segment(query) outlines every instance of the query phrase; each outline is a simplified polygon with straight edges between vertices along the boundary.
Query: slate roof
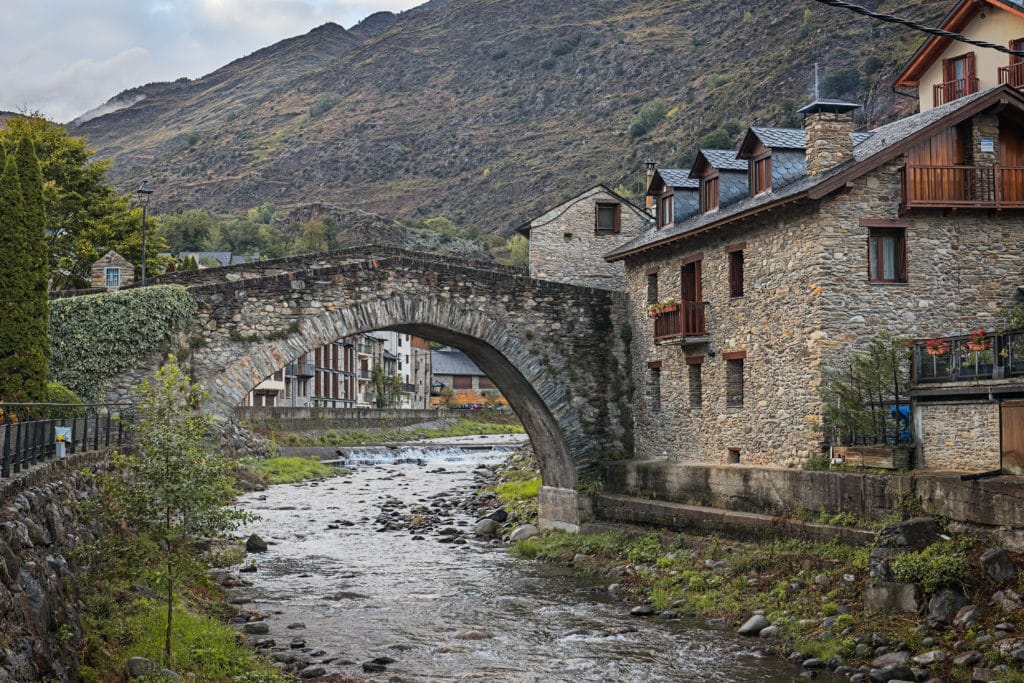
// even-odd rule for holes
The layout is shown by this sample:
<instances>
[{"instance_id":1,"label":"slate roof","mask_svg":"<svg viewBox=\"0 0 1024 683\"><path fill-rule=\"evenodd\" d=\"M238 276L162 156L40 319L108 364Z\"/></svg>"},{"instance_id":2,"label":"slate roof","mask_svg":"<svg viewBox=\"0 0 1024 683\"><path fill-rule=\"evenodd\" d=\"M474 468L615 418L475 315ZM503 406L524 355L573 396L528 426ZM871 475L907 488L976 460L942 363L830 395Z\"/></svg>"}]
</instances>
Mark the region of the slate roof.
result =
<instances>
[{"instance_id":1,"label":"slate roof","mask_svg":"<svg viewBox=\"0 0 1024 683\"><path fill-rule=\"evenodd\" d=\"M486 376L464 352L456 349L431 350L431 366L433 375Z\"/></svg>"},{"instance_id":2,"label":"slate roof","mask_svg":"<svg viewBox=\"0 0 1024 683\"><path fill-rule=\"evenodd\" d=\"M711 165L719 170L740 171L746 172L748 169L748 163L744 160L740 160L736 158L736 150L701 149L700 152Z\"/></svg>"},{"instance_id":3,"label":"slate roof","mask_svg":"<svg viewBox=\"0 0 1024 683\"><path fill-rule=\"evenodd\" d=\"M699 180L690 178L689 175L689 169L680 169L658 168L658 172L668 187L681 188L699 189Z\"/></svg>"},{"instance_id":4,"label":"slate roof","mask_svg":"<svg viewBox=\"0 0 1024 683\"><path fill-rule=\"evenodd\" d=\"M874 130L868 139L853 148L853 158L818 176L806 176L779 189L743 199L717 211L699 215L687 221L655 231L649 231L608 253L605 260L619 260L629 253L672 241L686 234L722 224L743 214L752 214L770 206L775 206L806 197L817 199L836 189L832 186L837 179L845 181L845 176L852 172L851 178L858 177L900 153L884 154L912 136L972 105L981 100L991 100L991 104L1007 96L1017 101L1017 106L1024 110L1024 96L1008 85L1001 85L954 101L921 113L891 123Z\"/></svg>"},{"instance_id":5,"label":"slate roof","mask_svg":"<svg viewBox=\"0 0 1024 683\"><path fill-rule=\"evenodd\" d=\"M804 128L779 128L752 126L750 130L768 147L788 149L806 149L806 134ZM853 136L854 145L858 145L871 137L872 131L854 131Z\"/></svg>"},{"instance_id":6,"label":"slate roof","mask_svg":"<svg viewBox=\"0 0 1024 683\"><path fill-rule=\"evenodd\" d=\"M574 195L552 206L537 214L532 218L522 223L514 229L516 232L529 238L530 232L533 228L532 223L542 216L565 204L568 204L579 198L592 193L596 190L603 190L619 201L623 205L629 208L641 216L646 217L646 212L644 208L631 200L620 195L604 183L600 183Z\"/></svg>"}]
</instances>

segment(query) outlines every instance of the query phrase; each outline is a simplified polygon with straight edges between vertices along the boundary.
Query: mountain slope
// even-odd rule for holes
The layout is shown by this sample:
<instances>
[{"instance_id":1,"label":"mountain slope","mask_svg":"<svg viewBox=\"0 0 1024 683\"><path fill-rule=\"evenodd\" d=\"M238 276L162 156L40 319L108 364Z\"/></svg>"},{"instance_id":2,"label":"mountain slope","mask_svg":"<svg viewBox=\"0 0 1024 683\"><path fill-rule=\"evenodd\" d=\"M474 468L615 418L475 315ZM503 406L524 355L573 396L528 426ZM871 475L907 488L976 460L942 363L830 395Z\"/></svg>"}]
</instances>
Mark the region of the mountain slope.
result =
<instances>
[{"instance_id":1,"label":"mountain slope","mask_svg":"<svg viewBox=\"0 0 1024 683\"><path fill-rule=\"evenodd\" d=\"M126 188L144 176L159 189L162 208L195 206L228 212L270 202L280 206L326 203L389 215L446 215L459 222L507 234L518 222L596 182L637 184L645 157L663 164L683 162L698 140L725 123L794 124L795 110L809 99L814 63L819 61L830 93L864 101L870 124L906 114L914 102L893 96L886 80L920 42L920 35L807 1L763 0L740 3L700 0L655 4L630 0L520 0L436 0L391 20L375 21L380 32L323 28L334 40L335 54L318 55L320 63L302 70L312 45L299 42L287 54L255 53L260 63L241 71L237 61L205 79L209 85L182 93L166 91L116 113L89 121L76 130L114 161L112 179ZM947 3L884 1L874 5L925 21L935 21ZM628 130L642 106L657 101L665 117L644 134ZM291 65L278 74L275 64Z\"/></svg>"}]
</instances>

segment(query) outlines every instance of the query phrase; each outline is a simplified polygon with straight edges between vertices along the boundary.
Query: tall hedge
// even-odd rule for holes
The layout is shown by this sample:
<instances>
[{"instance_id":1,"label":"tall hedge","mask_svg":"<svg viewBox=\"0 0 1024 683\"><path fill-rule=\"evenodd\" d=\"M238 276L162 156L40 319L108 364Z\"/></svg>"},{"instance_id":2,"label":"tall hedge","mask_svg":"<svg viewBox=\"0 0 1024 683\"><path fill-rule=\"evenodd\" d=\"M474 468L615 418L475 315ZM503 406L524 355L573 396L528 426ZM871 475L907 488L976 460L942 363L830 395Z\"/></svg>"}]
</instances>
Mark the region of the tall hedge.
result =
<instances>
[{"instance_id":1,"label":"tall hedge","mask_svg":"<svg viewBox=\"0 0 1024 683\"><path fill-rule=\"evenodd\" d=\"M3 160L3 170L0 179L0 401L45 402L49 375L48 302L49 267L44 228L42 176L31 139L22 136L12 148L0 149Z\"/></svg>"}]
</instances>

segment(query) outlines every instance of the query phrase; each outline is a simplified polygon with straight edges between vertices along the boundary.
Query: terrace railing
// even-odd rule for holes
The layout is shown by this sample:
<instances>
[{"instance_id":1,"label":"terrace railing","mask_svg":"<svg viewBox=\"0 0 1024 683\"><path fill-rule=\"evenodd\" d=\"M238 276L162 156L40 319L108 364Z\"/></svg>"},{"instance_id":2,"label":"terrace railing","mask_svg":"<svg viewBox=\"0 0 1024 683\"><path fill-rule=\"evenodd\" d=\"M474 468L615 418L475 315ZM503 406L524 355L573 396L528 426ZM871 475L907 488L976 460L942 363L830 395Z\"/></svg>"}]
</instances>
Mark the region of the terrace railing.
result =
<instances>
[{"instance_id":1,"label":"terrace railing","mask_svg":"<svg viewBox=\"0 0 1024 683\"><path fill-rule=\"evenodd\" d=\"M915 341L913 363L913 380L914 384L946 382L970 382L1017 377L1024 377L1024 329L1000 333L990 333L983 335L957 336Z\"/></svg>"},{"instance_id":2,"label":"terrace railing","mask_svg":"<svg viewBox=\"0 0 1024 683\"><path fill-rule=\"evenodd\" d=\"M933 96L934 106L939 106L963 97L978 91L979 81L978 77L969 77L949 81L937 84L933 86Z\"/></svg>"},{"instance_id":3,"label":"terrace railing","mask_svg":"<svg viewBox=\"0 0 1024 683\"><path fill-rule=\"evenodd\" d=\"M1009 166L923 165L907 164L902 170L903 208L978 208L1001 209L1024 208L1024 167Z\"/></svg>"},{"instance_id":4,"label":"terrace railing","mask_svg":"<svg viewBox=\"0 0 1024 683\"><path fill-rule=\"evenodd\" d=\"M999 84L1008 84L1014 87L1024 87L1024 61L1011 65L998 68Z\"/></svg>"},{"instance_id":5,"label":"terrace railing","mask_svg":"<svg viewBox=\"0 0 1024 683\"><path fill-rule=\"evenodd\" d=\"M706 302L694 301L685 301L681 303L662 307L660 312L654 319L654 340L663 340L684 337L703 337L707 335L705 311Z\"/></svg>"},{"instance_id":6,"label":"terrace railing","mask_svg":"<svg viewBox=\"0 0 1024 683\"><path fill-rule=\"evenodd\" d=\"M69 454L122 445L134 441L134 410L130 404L112 404L0 403L0 447L2 454L0 461L0 476L8 477L13 473L18 473L38 463L54 459L62 453Z\"/></svg>"}]
</instances>

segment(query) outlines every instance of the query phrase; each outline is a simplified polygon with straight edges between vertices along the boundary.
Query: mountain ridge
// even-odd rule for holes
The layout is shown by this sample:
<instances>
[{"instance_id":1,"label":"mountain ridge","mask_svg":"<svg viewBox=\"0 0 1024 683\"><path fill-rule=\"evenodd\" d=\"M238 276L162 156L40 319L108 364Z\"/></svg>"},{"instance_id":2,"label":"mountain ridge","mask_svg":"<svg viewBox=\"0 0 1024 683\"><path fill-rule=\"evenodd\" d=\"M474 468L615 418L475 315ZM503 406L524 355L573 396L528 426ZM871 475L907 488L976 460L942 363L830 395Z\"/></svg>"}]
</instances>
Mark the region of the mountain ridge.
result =
<instances>
[{"instance_id":1,"label":"mountain ridge","mask_svg":"<svg viewBox=\"0 0 1024 683\"><path fill-rule=\"evenodd\" d=\"M529 0L511 6L497 0L434 0L399 15L374 19L366 37L327 29L322 51L313 32L270 46L221 68L208 90L192 89L189 98L171 89L75 128L112 161L111 180L126 187L142 176L160 189L163 206L235 212L268 202L283 206L323 203L351 207L393 217L447 215L457 222L504 234L548 205L596 183L639 185L644 159L651 157L663 165L683 162L696 143L711 136L731 141L723 125L793 125L797 108L809 98L814 61L820 61L835 94L863 101L868 123L880 123L910 112L907 104L889 92L885 77L921 42L917 34L871 23L834 8L775 0L727 4L701 0L664 7L638 2L568 0L558 4ZM943 8L923 0L874 3L933 21ZM637 135L631 126L644 106L661 106L660 120Z\"/></svg>"}]
</instances>

